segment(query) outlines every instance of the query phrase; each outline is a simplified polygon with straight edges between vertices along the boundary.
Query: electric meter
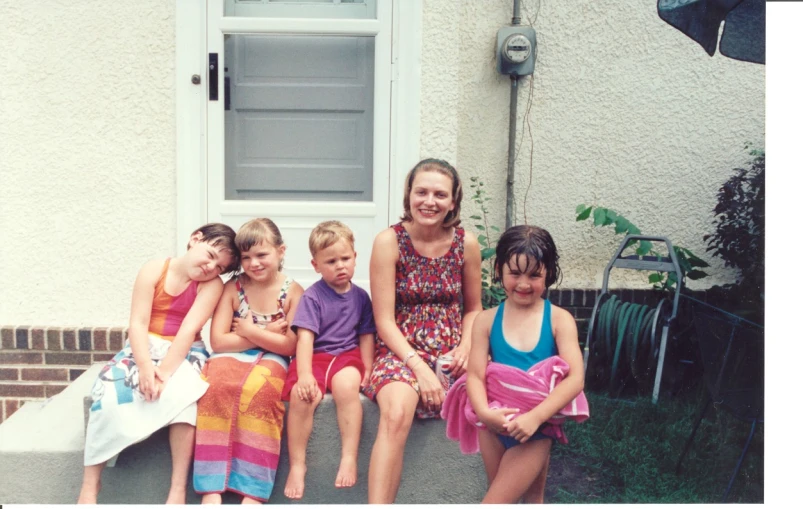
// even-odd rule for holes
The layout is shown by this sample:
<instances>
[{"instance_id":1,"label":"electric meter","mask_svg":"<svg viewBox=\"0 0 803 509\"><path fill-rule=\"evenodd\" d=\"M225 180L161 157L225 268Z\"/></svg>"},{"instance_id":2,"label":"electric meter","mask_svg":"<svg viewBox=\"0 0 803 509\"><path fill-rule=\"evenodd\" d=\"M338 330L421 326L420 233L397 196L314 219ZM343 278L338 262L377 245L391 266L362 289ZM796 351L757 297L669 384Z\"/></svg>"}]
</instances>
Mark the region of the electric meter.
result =
<instances>
[{"instance_id":1,"label":"electric meter","mask_svg":"<svg viewBox=\"0 0 803 509\"><path fill-rule=\"evenodd\" d=\"M528 38L521 34L515 34L506 38L503 44L502 56L510 62L515 64L519 64L525 61L530 55L532 48L532 44Z\"/></svg>"},{"instance_id":2,"label":"electric meter","mask_svg":"<svg viewBox=\"0 0 803 509\"><path fill-rule=\"evenodd\" d=\"M535 54L537 49L535 31L531 26L519 25L511 25L499 29L497 36L497 70L502 74L518 76L531 75L534 71Z\"/></svg>"}]
</instances>

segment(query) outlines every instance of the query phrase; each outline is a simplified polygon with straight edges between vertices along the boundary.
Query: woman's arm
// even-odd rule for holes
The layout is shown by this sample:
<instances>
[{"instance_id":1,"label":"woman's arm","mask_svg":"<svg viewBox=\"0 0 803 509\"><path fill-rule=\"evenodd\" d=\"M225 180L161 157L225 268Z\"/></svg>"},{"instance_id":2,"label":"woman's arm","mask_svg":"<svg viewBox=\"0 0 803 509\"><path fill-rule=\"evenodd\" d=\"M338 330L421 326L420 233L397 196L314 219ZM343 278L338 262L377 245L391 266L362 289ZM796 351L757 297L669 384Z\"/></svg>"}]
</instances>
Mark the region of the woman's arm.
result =
<instances>
[{"instance_id":1,"label":"woman's arm","mask_svg":"<svg viewBox=\"0 0 803 509\"><path fill-rule=\"evenodd\" d=\"M185 358L189 352L192 344L196 339L198 333L212 314L223 292L223 282L217 277L209 281L199 284L196 297L190 309L184 318L170 348L159 366L160 377L164 383L169 379Z\"/></svg>"},{"instance_id":2,"label":"woman's arm","mask_svg":"<svg viewBox=\"0 0 803 509\"><path fill-rule=\"evenodd\" d=\"M235 311L239 308L239 299L235 281L233 278L225 286L221 297L214 312L210 330L210 344L213 352L241 352L255 347L256 345L247 339L231 331Z\"/></svg>"},{"instance_id":3,"label":"woman's arm","mask_svg":"<svg viewBox=\"0 0 803 509\"><path fill-rule=\"evenodd\" d=\"M462 336L459 344L452 352L454 359L454 364L452 368L452 373L455 378L460 377L466 370L468 364L472 342L472 326L476 316L482 311L481 296L481 256L479 244L475 236L470 232L466 231L464 241L464 262L462 276L463 309L462 328Z\"/></svg>"},{"instance_id":4,"label":"woman's arm","mask_svg":"<svg viewBox=\"0 0 803 509\"><path fill-rule=\"evenodd\" d=\"M541 403L528 412L511 421L507 427L510 435L522 441L528 439L535 431L541 425L563 408L583 390L584 384L584 371L582 354L579 345L576 323L573 316L566 310L552 305L552 315L553 333L559 356L569 365L569 373Z\"/></svg>"},{"instance_id":5,"label":"woman's arm","mask_svg":"<svg viewBox=\"0 0 803 509\"><path fill-rule=\"evenodd\" d=\"M164 260L150 260L140 270L135 281L132 296L128 336L133 356L139 371L139 389L144 395L146 400L152 400L159 396L156 384L154 366L149 353L149 346L148 329L150 321L156 284L161 274L161 270L164 264Z\"/></svg>"}]
</instances>

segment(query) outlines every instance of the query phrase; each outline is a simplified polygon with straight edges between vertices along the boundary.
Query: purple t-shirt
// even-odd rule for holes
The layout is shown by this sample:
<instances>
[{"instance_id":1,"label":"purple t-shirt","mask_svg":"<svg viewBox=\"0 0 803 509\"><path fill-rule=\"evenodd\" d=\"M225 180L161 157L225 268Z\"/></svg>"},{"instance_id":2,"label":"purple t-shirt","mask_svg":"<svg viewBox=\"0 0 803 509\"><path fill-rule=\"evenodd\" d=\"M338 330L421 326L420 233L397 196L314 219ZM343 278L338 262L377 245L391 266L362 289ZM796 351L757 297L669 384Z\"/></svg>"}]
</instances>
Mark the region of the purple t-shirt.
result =
<instances>
[{"instance_id":1,"label":"purple t-shirt","mask_svg":"<svg viewBox=\"0 0 803 509\"><path fill-rule=\"evenodd\" d=\"M293 331L302 328L312 331L315 335L313 349L315 353L328 353L334 355L359 347L358 335L376 332L370 297L365 290L352 283L350 291L339 295L321 279L306 290L299 303L292 325Z\"/></svg>"}]
</instances>

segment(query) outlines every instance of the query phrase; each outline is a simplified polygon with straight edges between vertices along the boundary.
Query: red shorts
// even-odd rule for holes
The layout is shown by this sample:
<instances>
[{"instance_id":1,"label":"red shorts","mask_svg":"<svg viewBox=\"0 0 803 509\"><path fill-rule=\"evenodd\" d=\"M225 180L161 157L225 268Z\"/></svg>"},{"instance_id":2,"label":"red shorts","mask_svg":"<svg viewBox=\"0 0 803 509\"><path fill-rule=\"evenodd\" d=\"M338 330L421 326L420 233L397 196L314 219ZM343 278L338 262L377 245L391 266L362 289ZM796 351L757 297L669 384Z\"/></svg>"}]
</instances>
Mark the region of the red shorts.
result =
<instances>
[{"instance_id":1,"label":"red shorts","mask_svg":"<svg viewBox=\"0 0 803 509\"><path fill-rule=\"evenodd\" d=\"M312 362L312 372L322 394L326 394L327 388L331 388L331 384L333 376L343 369L352 366L358 369L361 380L365 372L365 367L362 360L359 348L354 349L340 353L336 356L328 353L313 353ZM291 392L298 380L297 365L295 357L291 362L289 366L285 383L282 393L282 400L289 401Z\"/></svg>"}]
</instances>

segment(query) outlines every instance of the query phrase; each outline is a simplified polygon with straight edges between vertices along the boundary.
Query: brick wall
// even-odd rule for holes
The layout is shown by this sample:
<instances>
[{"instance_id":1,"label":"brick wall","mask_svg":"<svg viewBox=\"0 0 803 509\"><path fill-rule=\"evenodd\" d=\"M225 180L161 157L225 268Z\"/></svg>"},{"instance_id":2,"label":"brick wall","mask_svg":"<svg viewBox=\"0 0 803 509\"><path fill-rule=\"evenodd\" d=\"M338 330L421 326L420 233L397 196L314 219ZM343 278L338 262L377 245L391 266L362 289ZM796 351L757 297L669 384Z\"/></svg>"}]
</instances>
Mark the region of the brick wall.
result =
<instances>
[{"instance_id":1,"label":"brick wall","mask_svg":"<svg viewBox=\"0 0 803 509\"><path fill-rule=\"evenodd\" d=\"M121 349L127 336L127 328L77 328L18 326L3 326L0 330L0 423L8 418L26 401L44 400L59 393L78 377L93 363L107 361Z\"/></svg>"},{"instance_id":2,"label":"brick wall","mask_svg":"<svg viewBox=\"0 0 803 509\"><path fill-rule=\"evenodd\" d=\"M105 362L121 349L127 336L127 328L71 328L16 326L3 326L0 330L2 339L0 351L0 422L9 417L26 401L43 400L59 393L73 380L82 374L92 363ZM578 289L553 289L548 291L548 296L553 303L569 310L576 319L581 347L585 343L588 327L596 297L600 290ZM616 289L610 292L627 302L656 306L663 294L650 290ZM709 301L707 292L687 292L700 300Z\"/></svg>"}]
</instances>

